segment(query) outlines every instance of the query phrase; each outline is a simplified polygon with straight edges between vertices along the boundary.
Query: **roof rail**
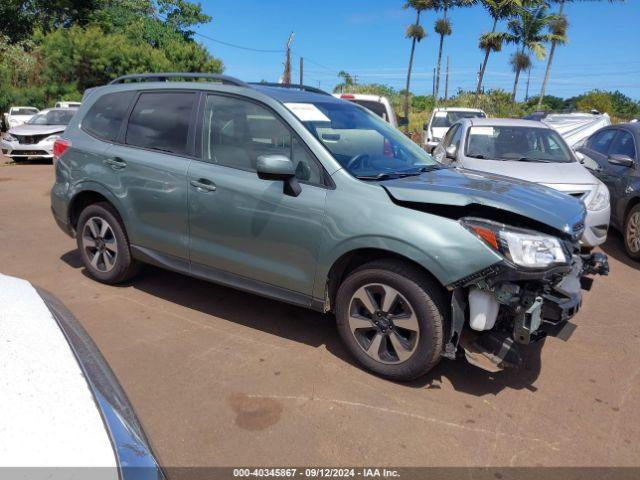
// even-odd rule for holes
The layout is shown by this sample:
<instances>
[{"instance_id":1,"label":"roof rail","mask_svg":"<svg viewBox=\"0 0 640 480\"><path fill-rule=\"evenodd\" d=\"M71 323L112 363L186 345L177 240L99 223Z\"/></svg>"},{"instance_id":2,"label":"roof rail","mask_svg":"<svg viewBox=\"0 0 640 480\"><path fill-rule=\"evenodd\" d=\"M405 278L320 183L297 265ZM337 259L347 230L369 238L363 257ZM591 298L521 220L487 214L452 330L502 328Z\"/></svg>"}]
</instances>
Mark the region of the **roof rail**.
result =
<instances>
[{"instance_id":1,"label":"roof rail","mask_svg":"<svg viewBox=\"0 0 640 480\"><path fill-rule=\"evenodd\" d=\"M286 84L270 82L250 82L249 85L262 86L283 88L296 89L309 92L320 94L328 95L330 96L331 94L321 89L309 86L297 84Z\"/></svg>"},{"instance_id":2,"label":"roof rail","mask_svg":"<svg viewBox=\"0 0 640 480\"><path fill-rule=\"evenodd\" d=\"M223 84L246 87L246 83L233 77L218 74L200 73L190 73L169 72L165 73L154 73L132 74L120 76L109 82L109 85L116 84L122 84L128 81L167 81L170 79L205 79L216 80Z\"/></svg>"}]
</instances>

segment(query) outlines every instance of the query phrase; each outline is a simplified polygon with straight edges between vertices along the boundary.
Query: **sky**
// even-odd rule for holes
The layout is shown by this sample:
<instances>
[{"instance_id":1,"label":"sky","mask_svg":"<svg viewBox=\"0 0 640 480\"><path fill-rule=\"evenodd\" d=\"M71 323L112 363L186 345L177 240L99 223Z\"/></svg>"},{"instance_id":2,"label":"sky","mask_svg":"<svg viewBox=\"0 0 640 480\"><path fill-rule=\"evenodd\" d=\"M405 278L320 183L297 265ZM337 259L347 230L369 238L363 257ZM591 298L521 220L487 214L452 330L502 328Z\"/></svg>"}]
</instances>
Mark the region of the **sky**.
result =
<instances>
[{"instance_id":1,"label":"sky","mask_svg":"<svg viewBox=\"0 0 640 480\"><path fill-rule=\"evenodd\" d=\"M356 76L359 83L383 83L398 89L404 88L411 43L404 35L407 25L415 21L415 13L402 8L404 0L242 0L201 0L204 11L212 17L212 22L198 27L196 39L205 44L213 55L223 60L226 74L248 81L277 81L283 72L284 50L289 35L293 30L293 79L298 80L300 56L304 57L304 83L330 91L339 80L336 74L342 69ZM547 93L566 98L594 89L619 90L636 100L640 100L640 0L627 0L622 4L586 1L567 4L564 9L570 21L569 44L557 48ZM446 56L450 57L449 91L454 94L458 89L475 90L478 70L483 56L477 45L480 34L491 29L491 19L481 6L452 10L453 35L444 39L443 70ZM425 12L422 23L429 36L416 46L411 89L415 94L432 94L433 68L437 63L438 37L433 30L437 13ZM514 75L508 62L515 47L508 44L501 52L490 57L484 84L488 88L502 88L510 92L513 86ZM530 96L537 95L544 75L545 61L536 61L531 73ZM525 98L526 77L521 79L518 98Z\"/></svg>"}]
</instances>

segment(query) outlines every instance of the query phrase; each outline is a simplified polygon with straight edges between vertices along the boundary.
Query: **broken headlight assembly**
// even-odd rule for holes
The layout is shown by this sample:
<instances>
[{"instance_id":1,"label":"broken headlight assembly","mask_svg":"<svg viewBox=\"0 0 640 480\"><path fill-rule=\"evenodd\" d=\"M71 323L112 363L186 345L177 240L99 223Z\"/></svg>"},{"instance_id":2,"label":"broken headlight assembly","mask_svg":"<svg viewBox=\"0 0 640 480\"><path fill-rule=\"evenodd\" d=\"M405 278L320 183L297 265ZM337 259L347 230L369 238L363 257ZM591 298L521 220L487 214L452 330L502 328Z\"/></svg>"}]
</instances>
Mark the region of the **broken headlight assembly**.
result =
<instances>
[{"instance_id":1,"label":"broken headlight assembly","mask_svg":"<svg viewBox=\"0 0 640 480\"><path fill-rule=\"evenodd\" d=\"M563 244L559 238L549 235L529 230L521 229L490 221L474 218L464 218L460 220L463 226L480 238L491 248L515 265L530 269L537 269L546 268L558 265L565 265L569 263L571 258L563 248Z\"/></svg>"}]
</instances>

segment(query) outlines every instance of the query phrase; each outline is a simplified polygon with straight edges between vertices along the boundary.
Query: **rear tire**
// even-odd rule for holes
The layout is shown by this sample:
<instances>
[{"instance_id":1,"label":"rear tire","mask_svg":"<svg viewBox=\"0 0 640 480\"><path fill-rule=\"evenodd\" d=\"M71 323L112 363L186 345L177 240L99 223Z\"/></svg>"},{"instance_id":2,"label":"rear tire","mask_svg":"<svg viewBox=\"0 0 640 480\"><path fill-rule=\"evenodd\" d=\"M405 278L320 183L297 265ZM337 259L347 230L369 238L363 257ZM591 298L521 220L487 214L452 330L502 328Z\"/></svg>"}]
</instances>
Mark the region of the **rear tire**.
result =
<instances>
[{"instance_id":1,"label":"rear tire","mask_svg":"<svg viewBox=\"0 0 640 480\"><path fill-rule=\"evenodd\" d=\"M340 284L336 298L336 318L339 333L345 345L356 360L367 369L383 377L397 381L409 381L424 375L439 362L443 348L443 331L448 312L445 292L439 284L426 273L408 263L392 259L369 262L354 271Z\"/></svg>"},{"instance_id":2,"label":"rear tire","mask_svg":"<svg viewBox=\"0 0 640 480\"><path fill-rule=\"evenodd\" d=\"M640 261L640 204L633 207L625 220L623 236L624 236L624 244L627 255L632 259L636 261Z\"/></svg>"},{"instance_id":3,"label":"rear tire","mask_svg":"<svg viewBox=\"0 0 640 480\"><path fill-rule=\"evenodd\" d=\"M130 279L138 272L140 264L132 257L129 243L125 228L117 212L109 203L102 202L87 206L80 214L76 230L77 244L84 265L91 277L98 281L108 284L118 284Z\"/></svg>"}]
</instances>

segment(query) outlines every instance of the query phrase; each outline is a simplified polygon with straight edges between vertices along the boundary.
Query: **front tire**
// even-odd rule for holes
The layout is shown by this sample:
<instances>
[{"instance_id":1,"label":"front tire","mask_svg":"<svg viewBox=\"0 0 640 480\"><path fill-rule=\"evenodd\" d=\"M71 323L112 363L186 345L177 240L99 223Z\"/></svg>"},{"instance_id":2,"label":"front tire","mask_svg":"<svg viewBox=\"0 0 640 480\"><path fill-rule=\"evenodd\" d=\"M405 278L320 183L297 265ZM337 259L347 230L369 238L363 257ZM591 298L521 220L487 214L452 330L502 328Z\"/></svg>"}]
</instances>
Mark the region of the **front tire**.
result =
<instances>
[{"instance_id":1,"label":"front tire","mask_svg":"<svg viewBox=\"0 0 640 480\"><path fill-rule=\"evenodd\" d=\"M106 284L118 284L130 279L138 272L139 264L132 257L129 243L126 231L118 214L110 204L102 202L90 205L81 212L76 229L77 244L84 266L92 278Z\"/></svg>"},{"instance_id":2,"label":"front tire","mask_svg":"<svg viewBox=\"0 0 640 480\"><path fill-rule=\"evenodd\" d=\"M409 381L424 375L438 363L442 352L444 324L448 314L444 292L441 286L427 274L414 266L398 260L381 260L366 264L352 272L339 287L336 299L336 317L339 333L348 350L359 363L376 374L395 381Z\"/></svg>"},{"instance_id":3,"label":"front tire","mask_svg":"<svg viewBox=\"0 0 640 480\"><path fill-rule=\"evenodd\" d=\"M624 235L624 243L626 252L630 258L636 261L640 261L640 203L631 209L625 220Z\"/></svg>"}]
</instances>

